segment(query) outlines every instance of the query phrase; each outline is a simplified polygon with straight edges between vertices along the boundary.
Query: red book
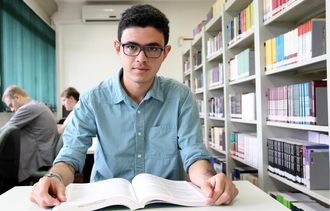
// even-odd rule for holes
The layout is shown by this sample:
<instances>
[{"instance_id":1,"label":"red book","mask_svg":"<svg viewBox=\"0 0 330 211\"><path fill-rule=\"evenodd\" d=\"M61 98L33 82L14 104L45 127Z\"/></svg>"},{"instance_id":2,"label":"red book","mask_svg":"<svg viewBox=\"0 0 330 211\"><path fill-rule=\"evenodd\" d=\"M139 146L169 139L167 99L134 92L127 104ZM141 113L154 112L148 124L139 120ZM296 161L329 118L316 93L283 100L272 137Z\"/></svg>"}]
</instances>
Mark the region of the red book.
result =
<instances>
[{"instance_id":1,"label":"red book","mask_svg":"<svg viewBox=\"0 0 330 211\"><path fill-rule=\"evenodd\" d=\"M244 32L246 32L246 9L243 10L243 14L244 28Z\"/></svg>"},{"instance_id":2,"label":"red book","mask_svg":"<svg viewBox=\"0 0 330 211\"><path fill-rule=\"evenodd\" d=\"M302 53L301 57L302 55L302 60L305 60L306 58L306 37L307 27L307 23L306 23L302 25Z\"/></svg>"},{"instance_id":3,"label":"red book","mask_svg":"<svg viewBox=\"0 0 330 211\"><path fill-rule=\"evenodd\" d=\"M272 0L272 16L274 16L277 12L277 0Z\"/></svg>"},{"instance_id":4,"label":"red book","mask_svg":"<svg viewBox=\"0 0 330 211\"><path fill-rule=\"evenodd\" d=\"M277 0L277 13L279 13L282 9L282 0Z\"/></svg>"}]
</instances>

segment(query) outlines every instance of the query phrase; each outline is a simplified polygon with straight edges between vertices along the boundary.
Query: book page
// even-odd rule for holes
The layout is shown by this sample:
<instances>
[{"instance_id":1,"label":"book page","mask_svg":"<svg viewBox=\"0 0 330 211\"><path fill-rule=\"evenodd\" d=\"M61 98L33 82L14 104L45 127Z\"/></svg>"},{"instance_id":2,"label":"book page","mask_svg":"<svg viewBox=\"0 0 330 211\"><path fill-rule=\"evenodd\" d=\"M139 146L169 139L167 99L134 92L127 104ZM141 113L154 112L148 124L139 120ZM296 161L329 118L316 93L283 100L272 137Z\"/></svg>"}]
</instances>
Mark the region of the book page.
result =
<instances>
[{"instance_id":1,"label":"book page","mask_svg":"<svg viewBox=\"0 0 330 211\"><path fill-rule=\"evenodd\" d=\"M134 190L139 202L140 206L143 207L148 204L160 202L164 203L168 203L181 205L186 206L206 206L205 202L206 198L198 189L191 184L185 181L174 181L165 179L155 176L148 174L139 174L133 179L132 184Z\"/></svg>"},{"instance_id":2,"label":"book page","mask_svg":"<svg viewBox=\"0 0 330 211\"><path fill-rule=\"evenodd\" d=\"M53 208L53 210L77 210L81 211L86 210L92 210L113 205L123 205L130 208L130 209L134 209L137 205L135 194L130 183L124 179L116 178L114 179L110 179L93 183L77 184L71 184L67 187L66 191L67 201L62 203L58 206Z\"/></svg>"}]
</instances>

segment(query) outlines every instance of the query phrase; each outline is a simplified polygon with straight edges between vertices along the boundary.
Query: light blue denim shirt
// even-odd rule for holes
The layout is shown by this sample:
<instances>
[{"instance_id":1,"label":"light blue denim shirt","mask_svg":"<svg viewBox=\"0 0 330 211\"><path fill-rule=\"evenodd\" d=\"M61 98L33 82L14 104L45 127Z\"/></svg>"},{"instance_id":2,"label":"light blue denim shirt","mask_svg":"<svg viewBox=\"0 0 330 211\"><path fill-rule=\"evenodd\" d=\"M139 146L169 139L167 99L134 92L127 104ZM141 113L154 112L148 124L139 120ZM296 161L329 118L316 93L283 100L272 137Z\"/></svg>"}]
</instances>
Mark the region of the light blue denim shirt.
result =
<instances>
[{"instance_id":1,"label":"light blue denim shirt","mask_svg":"<svg viewBox=\"0 0 330 211\"><path fill-rule=\"evenodd\" d=\"M54 163L63 161L73 166L78 174L83 170L87 150L92 145L92 137L96 136L98 141L95 148L94 161L95 174L94 181L120 177L131 181L135 175L142 173L148 173L169 179L175 180L179 179L178 153L179 149L186 173L189 166L197 160L204 159L210 160L211 158L206 148L202 142L202 133L199 115L194 97L188 87L172 79L156 76L152 86L139 105L130 98L120 84L120 78L123 74L121 69L116 76L106 80L84 92L74 110L74 116L72 120L67 126L63 135L64 145Z\"/></svg>"}]
</instances>

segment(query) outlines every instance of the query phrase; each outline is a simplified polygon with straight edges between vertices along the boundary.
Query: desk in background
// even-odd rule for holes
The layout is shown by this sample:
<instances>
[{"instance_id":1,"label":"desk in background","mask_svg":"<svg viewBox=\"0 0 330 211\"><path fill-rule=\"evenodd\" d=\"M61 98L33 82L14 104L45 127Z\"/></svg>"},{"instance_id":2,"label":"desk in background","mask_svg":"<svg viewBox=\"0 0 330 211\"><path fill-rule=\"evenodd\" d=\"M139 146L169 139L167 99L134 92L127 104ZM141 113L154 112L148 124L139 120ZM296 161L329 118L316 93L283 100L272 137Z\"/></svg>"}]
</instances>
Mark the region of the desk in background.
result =
<instances>
[{"instance_id":1,"label":"desk in background","mask_svg":"<svg viewBox=\"0 0 330 211\"><path fill-rule=\"evenodd\" d=\"M94 164L94 158L95 146L98 138L94 137L92 139L92 145L87 151L86 159L85 160L85 164L83 170L81 174L75 175L74 182L77 183L86 183L90 182L90 178L92 169Z\"/></svg>"},{"instance_id":2,"label":"desk in background","mask_svg":"<svg viewBox=\"0 0 330 211\"><path fill-rule=\"evenodd\" d=\"M149 205L143 210L154 211L174 211L178 210L183 211L183 210L206 211L227 211L231 210L236 211L289 211L289 209L284 206L248 181L234 181L235 185L239 190L239 195L228 205L221 206L201 207L187 207L164 204L159 204ZM29 201L29 196L33 186L17 186L8 191L0 196L0 210L13 211L21 210L28 211L40 211L51 210L49 209L43 209ZM129 210L128 208L120 206L110 207L101 210L104 211L109 210Z\"/></svg>"}]
</instances>

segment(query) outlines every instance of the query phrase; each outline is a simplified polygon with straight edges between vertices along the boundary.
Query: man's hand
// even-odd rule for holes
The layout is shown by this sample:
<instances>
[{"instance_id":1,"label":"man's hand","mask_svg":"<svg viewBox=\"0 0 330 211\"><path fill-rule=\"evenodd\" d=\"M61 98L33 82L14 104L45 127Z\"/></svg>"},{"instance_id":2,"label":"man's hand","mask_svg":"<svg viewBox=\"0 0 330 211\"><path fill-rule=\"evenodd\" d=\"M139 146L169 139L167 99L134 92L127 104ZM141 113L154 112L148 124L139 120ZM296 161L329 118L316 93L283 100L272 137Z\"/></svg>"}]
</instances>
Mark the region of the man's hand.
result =
<instances>
[{"instance_id":1,"label":"man's hand","mask_svg":"<svg viewBox=\"0 0 330 211\"><path fill-rule=\"evenodd\" d=\"M231 179L225 176L227 175L220 173L210 178L202 184L201 189L203 193L207 198L206 202L207 204L211 204L213 203L217 205L224 204L229 204L238 194L238 190L234 184L233 184Z\"/></svg>"},{"instance_id":2,"label":"man's hand","mask_svg":"<svg viewBox=\"0 0 330 211\"><path fill-rule=\"evenodd\" d=\"M60 205L61 202L65 202L67 200L65 196L65 186L61 183L59 179L55 178L56 177L50 178L45 177L40 179L38 183L34 184L33 188L30 195L30 201L36 204L40 204L38 205L43 208L47 208Z\"/></svg>"}]
</instances>

